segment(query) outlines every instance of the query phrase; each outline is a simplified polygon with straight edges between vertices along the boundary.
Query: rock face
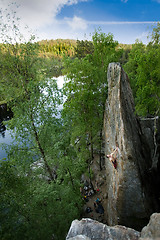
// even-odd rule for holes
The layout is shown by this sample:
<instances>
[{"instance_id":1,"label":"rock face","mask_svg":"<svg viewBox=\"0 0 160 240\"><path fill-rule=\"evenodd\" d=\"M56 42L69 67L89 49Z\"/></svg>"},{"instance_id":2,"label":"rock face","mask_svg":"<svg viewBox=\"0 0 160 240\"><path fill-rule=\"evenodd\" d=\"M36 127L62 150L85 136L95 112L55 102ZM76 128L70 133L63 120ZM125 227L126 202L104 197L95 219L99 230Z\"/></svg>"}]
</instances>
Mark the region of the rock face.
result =
<instances>
[{"instance_id":1,"label":"rock face","mask_svg":"<svg viewBox=\"0 0 160 240\"><path fill-rule=\"evenodd\" d=\"M159 211L159 203L158 196L155 196L157 190L152 186L155 181L150 169L152 169L153 161L153 152L149 146L150 142L147 138L147 126L138 119L135 114L134 102L132 93L129 82L128 77L122 68L119 63L110 63L108 69L108 97L104 117L104 129L105 151L106 180L107 184L106 192L108 195L107 209L106 209L108 216L108 224L112 226L118 224L128 226L139 230L147 224L150 215L154 212ZM117 161L117 167L116 169L110 160L106 156L113 152L117 147L117 151L113 154ZM152 140L153 147L155 146L152 132L149 133ZM148 128L149 130L151 126L150 122Z\"/></svg>"},{"instance_id":2,"label":"rock face","mask_svg":"<svg viewBox=\"0 0 160 240\"><path fill-rule=\"evenodd\" d=\"M153 214L148 225L149 218L152 213L160 211L160 125L160 121L159 117L140 119L135 114L134 102L128 78L126 74L119 63L110 63L108 70L108 98L106 104L104 118L105 159L106 177L105 175L106 187L106 195L107 203L105 206L105 212L107 212L107 218L108 226L90 219L74 220L72 224L66 239L73 240L83 239L87 240L98 239L96 240L131 239L147 239L151 240L156 239L160 239L160 214ZM116 159L118 165L115 165L110 161ZM135 230L142 230L141 234ZM124 227L119 225L124 225Z\"/></svg>"},{"instance_id":3,"label":"rock face","mask_svg":"<svg viewBox=\"0 0 160 240\"><path fill-rule=\"evenodd\" d=\"M160 158L160 118L158 117L154 117L156 118L146 118L140 119L141 131L142 129L142 135L147 143L147 147L148 155L151 159L151 163L150 167L148 171L146 171L146 175L150 181L151 185L147 184L152 188L152 190L150 194L153 200L152 200L155 206L154 212L158 211L160 211L159 207L160 205Z\"/></svg>"},{"instance_id":4,"label":"rock face","mask_svg":"<svg viewBox=\"0 0 160 240\"><path fill-rule=\"evenodd\" d=\"M73 221L67 236L65 240L90 240L94 239L99 240L121 240L119 239L128 240L137 240L135 239L144 240L156 240L160 239L160 213L155 213L151 215L150 220L147 226L146 226L142 229L141 233L133 229L122 226L118 226L110 227L104 224L103 224L91 219L82 219L81 221L75 220Z\"/></svg>"},{"instance_id":5,"label":"rock face","mask_svg":"<svg viewBox=\"0 0 160 240\"><path fill-rule=\"evenodd\" d=\"M149 222L147 226L142 229L141 233L141 237L140 239L142 240L147 238L148 239L160 239L160 213L156 213L152 214L152 215Z\"/></svg>"},{"instance_id":6,"label":"rock face","mask_svg":"<svg viewBox=\"0 0 160 240\"><path fill-rule=\"evenodd\" d=\"M110 227L104 224L98 222L94 220L85 218L87 219L82 219L81 221L75 220L73 221L67 236L66 239L67 240L90 240L94 239L99 240L108 240L106 239L112 240L116 240L120 239L127 240L135 240L139 239L140 235L140 233L130 228L127 228L122 226L118 226Z\"/></svg>"}]
</instances>

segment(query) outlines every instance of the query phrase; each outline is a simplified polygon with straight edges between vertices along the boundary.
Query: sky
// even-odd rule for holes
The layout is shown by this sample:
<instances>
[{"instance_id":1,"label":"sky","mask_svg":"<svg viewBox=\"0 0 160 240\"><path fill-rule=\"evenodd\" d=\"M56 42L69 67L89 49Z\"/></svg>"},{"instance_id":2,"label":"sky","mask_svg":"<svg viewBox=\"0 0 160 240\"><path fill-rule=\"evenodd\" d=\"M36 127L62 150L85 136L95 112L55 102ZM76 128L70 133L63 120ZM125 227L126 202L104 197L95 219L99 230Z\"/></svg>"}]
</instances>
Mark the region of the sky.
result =
<instances>
[{"instance_id":1,"label":"sky","mask_svg":"<svg viewBox=\"0 0 160 240\"><path fill-rule=\"evenodd\" d=\"M151 32L153 27L159 21L160 11L160 0L14 0L14 5L12 0L0 0L0 7L3 17L4 22L5 8L7 13L16 12L16 17L20 17L20 31L27 39L28 30L25 29L26 24L31 31L35 34L38 40L53 39L62 38L60 39L90 40L95 31L99 28L106 34L111 33L114 35L114 39L121 43L125 43L130 44L135 43L136 39L145 43L148 41L147 37Z\"/></svg>"}]
</instances>

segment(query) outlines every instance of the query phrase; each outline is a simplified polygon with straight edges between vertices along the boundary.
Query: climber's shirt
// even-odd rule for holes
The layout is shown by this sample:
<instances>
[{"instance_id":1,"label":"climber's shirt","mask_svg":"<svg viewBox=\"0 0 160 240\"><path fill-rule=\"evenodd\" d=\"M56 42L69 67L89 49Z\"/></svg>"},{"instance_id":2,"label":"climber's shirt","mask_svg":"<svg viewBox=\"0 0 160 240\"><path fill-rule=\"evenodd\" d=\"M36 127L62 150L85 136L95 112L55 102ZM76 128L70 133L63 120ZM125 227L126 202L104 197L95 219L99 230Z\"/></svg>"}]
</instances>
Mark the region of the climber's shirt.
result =
<instances>
[{"instance_id":1,"label":"climber's shirt","mask_svg":"<svg viewBox=\"0 0 160 240\"><path fill-rule=\"evenodd\" d=\"M112 161L114 168L117 169L117 163L116 159L113 161Z\"/></svg>"}]
</instances>

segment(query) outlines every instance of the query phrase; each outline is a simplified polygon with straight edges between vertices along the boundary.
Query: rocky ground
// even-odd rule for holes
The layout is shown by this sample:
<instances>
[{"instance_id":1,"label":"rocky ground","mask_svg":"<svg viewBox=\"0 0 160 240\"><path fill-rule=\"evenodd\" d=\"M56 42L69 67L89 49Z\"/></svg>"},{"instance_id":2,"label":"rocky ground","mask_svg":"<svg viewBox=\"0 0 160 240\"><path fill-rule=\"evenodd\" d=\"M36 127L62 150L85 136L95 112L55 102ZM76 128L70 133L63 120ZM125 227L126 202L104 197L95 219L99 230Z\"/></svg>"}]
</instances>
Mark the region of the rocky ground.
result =
<instances>
[{"instance_id":1,"label":"rocky ground","mask_svg":"<svg viewBox=\"0 0 160 240\"><path fill-rule=\"evenodd\" d=\"M94 160L91 166L92 172L93 174L92 183L95 191L94 192L92 195L87 197L88 201L87 203L84 199L84 202L83 213L82 217L85 218L90 218L106 224L107 224L107 212L105 211L107 202L106 186L105 167L104 165L102 170L100 170L99 163L99 155L94 155ZM89 182L89 178L88 178L84 175L83 174L82 179L83 184L82 195L83 199L86 195L86 193L90 194L89 193L91 189L89 188L88 187L88 191L85 191L86 182ZM99 201L100 199L100 204L102 205L104 209L104 213L97 213L96 211L97 205L95 209L95 207L94 204L98 197ZM91 210L91 212L87 212L86 209L89 207Z\"/></svg>"}]
</instances>

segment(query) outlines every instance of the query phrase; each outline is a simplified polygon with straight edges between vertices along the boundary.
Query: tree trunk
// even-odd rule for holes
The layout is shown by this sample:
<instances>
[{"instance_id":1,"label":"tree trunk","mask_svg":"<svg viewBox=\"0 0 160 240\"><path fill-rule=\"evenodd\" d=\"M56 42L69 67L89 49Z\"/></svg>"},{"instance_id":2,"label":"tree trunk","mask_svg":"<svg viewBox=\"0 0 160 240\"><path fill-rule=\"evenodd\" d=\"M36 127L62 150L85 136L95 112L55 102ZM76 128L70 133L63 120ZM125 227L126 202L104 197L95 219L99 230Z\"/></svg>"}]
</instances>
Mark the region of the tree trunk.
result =
<instances>
[{"instance_id":1,"label":"tree trunk","mask_svg":"<svg viewBox=\"0 0 160 240\"><path fill-rule=\"evenodd\" d=\"M74 190L74 182L72 176L72 175L69 168L67 168L67 169L69 173L72 185L72 186Z\"/></svg>"},{"instance_id":2,"label":"tree trunk","mask_svg":"<svg viewBox=\"0 0 160 240\"><path fill-rule=\"evenodd\" d=\"M92 134L90 134L90 138L91 150L91 158L90 162L92 162L94 158L93 151L93 141Z\"/></svg>"},{"instance_id":3,"label":"tree trunk","mask_svg":"<svg viewBox=\"0 0 160 240\"><path fill-rule=\"evenodd\" d=\"M40 143L38 135L34 122L32 113L29 115L31 116L31 120L34 134L37 144L43 159L45 166L46 169L50 176L51 180L55 181L53 175L52 176L52 171L49 165L48 164L47 160L46 159L44 151Z\"/></svg>"}]
</instances>

